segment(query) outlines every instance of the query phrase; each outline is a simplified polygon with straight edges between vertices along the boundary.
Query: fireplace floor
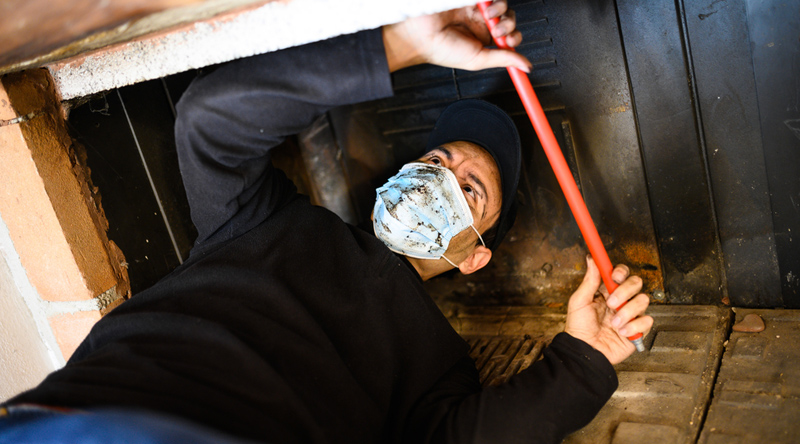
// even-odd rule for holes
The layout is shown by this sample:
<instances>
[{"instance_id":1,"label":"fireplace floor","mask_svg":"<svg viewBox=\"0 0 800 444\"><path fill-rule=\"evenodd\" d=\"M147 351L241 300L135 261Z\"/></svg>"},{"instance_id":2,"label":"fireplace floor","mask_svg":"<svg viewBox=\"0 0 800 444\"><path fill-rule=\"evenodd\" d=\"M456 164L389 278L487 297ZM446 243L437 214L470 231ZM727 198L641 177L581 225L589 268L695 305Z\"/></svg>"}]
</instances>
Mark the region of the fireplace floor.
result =
<instances>
[{"instance_id":1,"label":"fireplace floor","mask_svg":"<svg viewBox=\"0 0 800 444\"><path fill-rule=\"evenodd\" d=\"M662 306L651 306L647 313L655 318L654 328L645 339L646 352L635 354L616 367L619 377L619 388L592 423L567 438L564 443L608 443L612 444L643 443L796 443L800 434L800 348L800 310L763 310L709 306ZM564 327L565 307L493 307L459 306L454 304L443 308L451 323L470 345L484 385L491 385L503 382L538 359L543 348ZM731 327L749 313L758 314L765 322L765 330L757 333L735 332Z\"/></svg>"}]
</instances>

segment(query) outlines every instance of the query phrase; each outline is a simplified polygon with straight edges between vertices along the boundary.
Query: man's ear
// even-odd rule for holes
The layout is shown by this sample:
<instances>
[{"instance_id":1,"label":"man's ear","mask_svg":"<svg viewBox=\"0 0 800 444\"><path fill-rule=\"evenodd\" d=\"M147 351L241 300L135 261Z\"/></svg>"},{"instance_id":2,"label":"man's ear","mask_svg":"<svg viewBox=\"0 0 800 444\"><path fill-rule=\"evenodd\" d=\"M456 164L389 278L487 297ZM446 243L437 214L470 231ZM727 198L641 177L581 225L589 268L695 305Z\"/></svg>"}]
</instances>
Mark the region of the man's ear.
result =
<instances>
[{"instance_id":1,"label":"man's ear","mask_svg":"<svg viewBox=\"0 0 800 444\"><path fill-rule=\"evenodd\" d=\"M488 264L492 256L492 251L488 248L481 245L476 247L470 255L465 260L460 263L458 267L462 274L467 275L479 270Z\"/></svg>"}]
</instances>

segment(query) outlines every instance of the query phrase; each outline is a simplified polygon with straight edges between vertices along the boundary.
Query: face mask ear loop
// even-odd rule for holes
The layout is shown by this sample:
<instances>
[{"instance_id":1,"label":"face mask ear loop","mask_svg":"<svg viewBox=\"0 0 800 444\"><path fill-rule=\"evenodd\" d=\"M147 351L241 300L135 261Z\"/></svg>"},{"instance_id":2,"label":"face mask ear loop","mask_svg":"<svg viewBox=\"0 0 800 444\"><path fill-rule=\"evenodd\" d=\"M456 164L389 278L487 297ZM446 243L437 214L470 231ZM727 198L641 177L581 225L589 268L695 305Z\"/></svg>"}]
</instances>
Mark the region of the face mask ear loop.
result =
<instances>
[{"instance_id":1,"label":"face mask ear loop","mask_svg":"<svg viewBox=\"0 0 800 444\"><path fill-rule=\"evenodd\" d=\"M470 225L470 227L474 230L484 248L486 245L480 234L474 226L475 225Z\"/></svg>"},{"instance_id":2,"label":"face mask ear loop","mask_svg":"<svg viewBox=\"0 0 800 444\"><path fill-rule=\"evenodd\" d=\"M442 258L448 262L452 267L457 268L459 267L455 264L445 256L443 255L442 254Z\"/></svg>"}]
</instances>

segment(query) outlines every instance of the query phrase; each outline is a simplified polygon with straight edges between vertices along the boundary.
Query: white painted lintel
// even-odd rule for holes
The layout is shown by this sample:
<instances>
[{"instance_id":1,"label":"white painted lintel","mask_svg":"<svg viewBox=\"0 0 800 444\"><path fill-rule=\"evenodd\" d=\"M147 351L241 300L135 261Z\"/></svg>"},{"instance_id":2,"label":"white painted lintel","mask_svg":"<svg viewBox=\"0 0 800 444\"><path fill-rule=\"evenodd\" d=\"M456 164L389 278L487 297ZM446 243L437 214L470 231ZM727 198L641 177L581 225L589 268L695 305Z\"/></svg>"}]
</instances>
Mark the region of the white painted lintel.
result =
<instances>
[{"instance_id":1,"label":"white painted lintel","mask_svg":"<svg viewBox=\"0 0 800 444\"><path fill-rule=\"evenodd\" d=\"M240 58L273 51L398 22L410 17L443 11L473 4L470 0L286 0L271 2L257 8L234 14L227 14L128 42L104 48L47 66L54 78L57 90L63 100L75 99L108 90Z\"/></svg>"}]
</instances>

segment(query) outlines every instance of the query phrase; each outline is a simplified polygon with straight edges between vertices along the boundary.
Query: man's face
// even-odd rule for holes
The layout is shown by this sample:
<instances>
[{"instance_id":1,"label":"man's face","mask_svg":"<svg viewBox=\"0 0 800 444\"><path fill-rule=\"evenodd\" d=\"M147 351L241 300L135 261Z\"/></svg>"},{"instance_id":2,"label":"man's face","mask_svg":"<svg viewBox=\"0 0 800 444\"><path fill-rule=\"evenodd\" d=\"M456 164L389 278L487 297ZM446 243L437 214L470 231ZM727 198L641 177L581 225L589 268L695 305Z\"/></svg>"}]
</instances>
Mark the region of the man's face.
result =
<instances>
[{"instance_id":1,"label":"man's face","mask_svg":"<svg viewBox=\"0 0 800 444\"><path fill-rule=\"evenodd\" d=\"M502 200L500 176L496 163L490 154L478 145L463 141L458 141L445 144L427 153L417 161L442 166L451 170L455 175L472 213L475 228L482 234L496 223L499 217ZM478 240L473 230L469 229L460 233L452 240L459 244L465 243L467 238L473 238L472 243ZM451 244L449 251L460 246Z\"/></svg>"}]
</instances>

